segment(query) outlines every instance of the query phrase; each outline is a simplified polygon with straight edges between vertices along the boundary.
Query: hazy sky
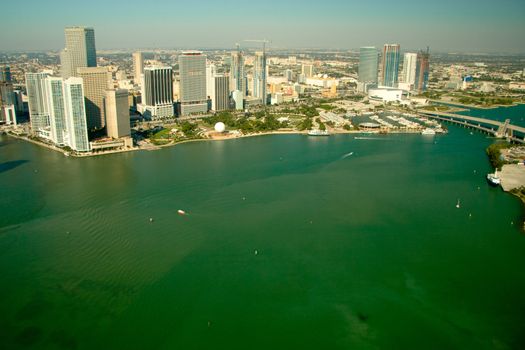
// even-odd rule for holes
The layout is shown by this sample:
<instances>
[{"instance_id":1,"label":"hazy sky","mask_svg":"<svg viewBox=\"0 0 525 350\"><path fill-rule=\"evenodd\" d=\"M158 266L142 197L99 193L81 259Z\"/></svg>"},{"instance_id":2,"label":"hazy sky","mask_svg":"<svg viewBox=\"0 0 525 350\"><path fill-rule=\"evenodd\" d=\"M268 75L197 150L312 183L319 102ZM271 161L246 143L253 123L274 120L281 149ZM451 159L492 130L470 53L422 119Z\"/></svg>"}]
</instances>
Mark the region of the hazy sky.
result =
<instances>
[{"instance_id":1,"label":"hazy sky","mask_svg":"<svg viewBox=\"0 0 525 350\"><path fill-rule=\"evenodd\" d=\"M423 48L429 46L436 51L512 52L525 53L525 0L371 0L260 0L256 1L204 0L35 0L15 1L2 1L0 28L0 50L34 50L61 49L64 44L63 28L74 24L95 27L97 49L122 48L175 48L232 47L243 39L266 38L272 41L270 47L281 48L355 48L365 45L381 45L388 42L400 43L403 48Z\"/></svg>"}]
</instances>

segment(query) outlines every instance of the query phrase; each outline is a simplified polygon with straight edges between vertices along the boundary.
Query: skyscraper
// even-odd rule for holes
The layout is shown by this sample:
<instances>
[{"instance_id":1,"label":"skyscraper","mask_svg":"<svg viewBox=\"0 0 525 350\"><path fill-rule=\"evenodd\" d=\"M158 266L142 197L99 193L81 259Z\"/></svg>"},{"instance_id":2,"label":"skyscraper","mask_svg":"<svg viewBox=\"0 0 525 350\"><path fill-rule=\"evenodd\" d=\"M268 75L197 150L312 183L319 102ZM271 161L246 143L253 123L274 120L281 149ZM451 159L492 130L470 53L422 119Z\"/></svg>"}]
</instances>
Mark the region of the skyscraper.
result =
<instances>
[{"instance_id":1,"label":"skyscraper","mask_svg":"<svg viewBox=\"0 0 525 350\"><path fill-rule=\"evenodd\" d=\"M383 49L382 66L382 85L389 87L395 87L398 82L398 75L400 56L400 44L385 44Z\"/></svg>"},{"instance_id":2,"label":"skyscraper","mask_svg":"<svg viewBox=\"0 0 525 350\"><path fill-rule=\"evenodd\" d=\"M266 55L264 51L260 52L256 52L255 56L253 78L253 97L260 100L263 105L267 105L267 68Z\"/></svg>"},{"instance_id":3,"label":"skyscraper","mask_svg":"<svg viewBox=\"0 0 525 350\"><path fill-rule=\"evenodd\" d=\"M221 111L229 109L229 76L223 75L216 75L214 78L214 96L212 105L212 109L216 111Z\"/></svg>"},{"instance_id":4,"label":"skyscraper","mask_svg":"<svg viewBox=\"0 0 525 350\"><path fill-rule=\"evenodd\" d=\"M238 90L242 92L244 98L247 89L246 84L246 77L244 63L244 54L238 46L237 51L233 52L232 51L230 76L231 78L230 85L231 83L231 91Z\"/></svg>"},{"instance_id":5,"label":"skyscraper","mask_svg":"<svg viewBox=\"0 0 525 350\"><path fill-rule=\"evenodd\" d=\"M415 53L405 53L404 56L402 75L402 79L404 83L410 84L412 88L413 87L415 83L416 79L416 70L417 54Z\"/></svg>"},{"instance_id":6,"label":"skyscraper","mask_svg":"<svg viewBox=\"0 0 525 350\"><path fill-rule=\"evenodd\" d=\"M66 115L66 125L67 127L69 140L68 144L73 150L81 152L90 151L90 146L88 138L86 114L84 109L85 104L84 100L83 83L81 78L72 77L64 81L64 96Z\"/></svg>"},{"instance_id":7,"label":"skyscraper","mask_svg":"<svg viewBox=\"0 0 525 350\"><path fill-rule=\"evenodd\" d=\"M144 60L142 52L138 51L139 52L134 52L132 56L133 61L133 65L134 79L135 84L141 85L142 83L142 77L144 70Z\"/></svg>"},{"instance_id":8,"label":"skyscraper","mask_svg":"<svg viewBox=\"0 0 525 350\"><path fill-rule=\"evenodd\" d=\"M377 85L378 79L378 50L374 47L360 47L360 54L358 72L358 79L359 83L363 86L361 90L365 93L367 90L367 85Z\"/></svg>"},{"instance_id":9,"label":"skyscraper","mask_svg":"<svg viewBox=\"0 0 525 350\"><path fill-rule=\"evenodd\" d=\"M430 57L429 50L428 47L426 52L422 50L417 54L416 74L415 83L414 89L419 92L423 92L427 90L427 88L429 77L429 59Z\"/></svg>"},{"instance_id":10,"label":"skyscraper","mask_svg":"<svg viewBox=\"0 0 525 350\"><path fill-rule=\"evenodd\" d=\"M31 128L33 133L38 133L40 129L46 128L49 124L49 114L47 108L47 99L45 87L45 80L49 75L46 73L26 73L25 75L29 109Z\"/></svg>"},{"instance_id":11,"label":"skyscraper","mask_svg":"<svg viewBox=\"0 0 525 350\"><path fill-rule=\"evenodd\" d=\"M187 51L182 53L179 57L180 85L180 91L181 113L184 116L197 113L206 113L208 108L207 104L206 73L206 56L197 51Z\"/></svg>"},{"instance_id":12,"label":"skyscraper","mask_svg":"<svg viewBox=\"0 0 525 350\"><path fill-rule=\"evenodd\" d=\"M0 82L11 82L12 79L11 74L10 67L8 66L3 66L0 72Z\"/></svg>"},{"instance_id":13,"label":"skyscraper","mask_svg":"<svg viewBox=\"0 0 525 350\"><path fill-rule=\"evenodd\" d=\"M306 77L304 78L309 78L313 77L314 73L313 65L311 64L303 64L302 66L302 70L301 74L302 74Z\"/></svg>"},{"instance_id":14,"label":"skyscraper","mask_svg":"<svg viewBox=\"0 0 525 350\"><path fill-rule=\"evenodd\" d=\"M87 119L88 130L101 129L105 126L104 99L106 95L106 90L111 89L111 74L106 67L85 67L83 68L78 68L78 77L83 78L83 92L86 100L85 107L85 111Z\"/></svg>"},{"instance_id":15,"label":"skyscraper","mask_svg":"<svg viewBox=\"0 0 525 350\"><path fill-rule=\"evenodd\" d=\"M214 109L215 99L215 86L216 66L213 64L207 64L206 69L206 93L207 97L211 100L211 109Z\"/></svg>"},{"instance_id":16,"label":"skyscraper","mask_svg":"<svg viewBox=\"0 0 525 350\"><path fill-rule=\"evenodd\" d=\"M60 146L67 145L69 142L68 132L66 122L65 98L64 93L64 83L63 78L49 77L45 79L46 93L50 124L51 134L51 140L56 144Z\"/></svg>"},{"instance_id":17,"label":"skyscraper","mask_svg":"<svg viewBox=\"0 0 525 350\"><path fill-rule=\"evenodd\" d=\"M173 101L173 88L172 67L166 66L152 66L144 68L144 84L142 87L142 101L145 115L153 119L164 118L170 118L174 116Z\"/></svg>"},{"instance_id":18,"label":"skyscraper","mask_svg":"<svg viewBox=\"0 0 525 350\"><path fill-rule=\"evenodd\" d=\"M118 90L112 89L107 91L106 90L105 105L105 110L107 130L107 134L108 136L116 139L131 136L130 127L130 120L128 96L128 90Z\"/></svg>"},{"instance_id":19,"label":"skyscraper","mask_svg":"<svg viewBox=\"0 0 525 350\"><path fill-rule=\"evenodd\" d=\"M71 76L77 76L77 69L84 67L97 67L96 58L95 36L93 28L79 27L65 27L65 38L66 46L60 56L62 68L62 77L67 78Z\"/></svg>"}]
</instances>

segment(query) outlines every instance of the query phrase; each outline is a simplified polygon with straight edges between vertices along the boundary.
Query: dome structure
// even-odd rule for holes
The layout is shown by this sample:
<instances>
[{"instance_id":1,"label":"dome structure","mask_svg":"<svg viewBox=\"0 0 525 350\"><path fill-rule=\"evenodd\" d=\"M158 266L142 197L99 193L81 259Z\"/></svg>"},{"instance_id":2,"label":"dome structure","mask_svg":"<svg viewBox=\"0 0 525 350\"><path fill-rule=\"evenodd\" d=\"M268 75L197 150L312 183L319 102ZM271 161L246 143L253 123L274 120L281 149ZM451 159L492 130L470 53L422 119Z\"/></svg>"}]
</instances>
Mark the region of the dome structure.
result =
<instances>
[{"instance_id":1,"label":"dome structure","mask_svg":"<svg viewBox=\"0 0 525 350\"><path fill-rule=\"evenodd\" d=\"M218 122L216 123L214 128L216 132L222 133L224 132L226 128L224 123L222 122Z\"/></svg>"}]
</instances>

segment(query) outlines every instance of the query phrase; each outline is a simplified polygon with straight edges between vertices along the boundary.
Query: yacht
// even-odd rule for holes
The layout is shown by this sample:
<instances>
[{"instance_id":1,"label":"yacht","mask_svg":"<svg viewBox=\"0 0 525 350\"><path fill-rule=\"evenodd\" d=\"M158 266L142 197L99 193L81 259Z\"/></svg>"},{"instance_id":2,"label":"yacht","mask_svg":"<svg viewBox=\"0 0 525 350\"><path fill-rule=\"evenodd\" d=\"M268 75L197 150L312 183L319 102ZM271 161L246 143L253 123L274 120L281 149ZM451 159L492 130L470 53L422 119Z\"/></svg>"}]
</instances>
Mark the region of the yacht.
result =
<instances>
[{"instance_id":1,"label":"yacht","mask_svg":"<svg viewBox=\"0 0 525 350\"><path fill-rule=\"evenodd\" d=\"M428 128L424 129L421 133L423 135L434 135L436 134L435 130L430 128Z\"/></svg>"},{"instance_id":2,"label":"yacht","mask_svg":"<svg viewBox=\"0 0 525 350\"><path fill-rule=\"evenodd\" d=\"M501 183L501 179L498 177L497 172L497 168L494 173L491 173L487 174L487 179L489 183L490 184L494 186L499 186Z\"/></svg>"}]
</instances>

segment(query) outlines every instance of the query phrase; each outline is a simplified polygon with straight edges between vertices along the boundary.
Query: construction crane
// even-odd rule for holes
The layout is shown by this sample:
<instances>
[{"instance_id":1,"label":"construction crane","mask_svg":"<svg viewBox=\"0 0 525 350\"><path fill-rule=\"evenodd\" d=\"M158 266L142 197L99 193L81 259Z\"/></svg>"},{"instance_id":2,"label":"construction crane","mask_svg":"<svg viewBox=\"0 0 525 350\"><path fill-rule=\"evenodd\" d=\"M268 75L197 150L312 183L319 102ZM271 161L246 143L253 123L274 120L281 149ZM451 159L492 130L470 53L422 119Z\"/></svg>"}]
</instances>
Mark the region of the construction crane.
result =
<instances>
[{"instance_id":1,"label":"construction crane","mask_svg":"<svg viewBox=\"0 0 525 350\"><path fill-rule=\"evenodd\" d=\"M254 42L263 43L263 51L264 55L266 51L266 44L271 42L265 39L246 39L242 41L249 42Z\"/></svg>"}]
</instances>

